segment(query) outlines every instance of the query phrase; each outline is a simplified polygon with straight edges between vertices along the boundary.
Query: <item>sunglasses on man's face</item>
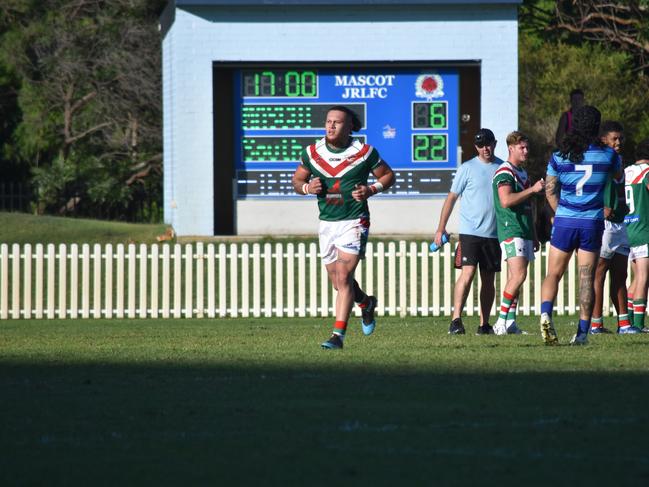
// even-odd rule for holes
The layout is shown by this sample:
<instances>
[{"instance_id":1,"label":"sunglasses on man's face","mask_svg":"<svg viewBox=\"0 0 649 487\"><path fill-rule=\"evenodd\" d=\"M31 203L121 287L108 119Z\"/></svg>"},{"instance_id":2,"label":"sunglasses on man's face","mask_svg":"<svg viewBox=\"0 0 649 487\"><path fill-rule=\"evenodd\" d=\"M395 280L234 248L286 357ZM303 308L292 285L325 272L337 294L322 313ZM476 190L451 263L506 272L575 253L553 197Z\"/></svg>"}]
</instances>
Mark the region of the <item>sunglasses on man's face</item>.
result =
<instances>
[{"instance_id":1,"label":"sunglasses on man's face","mask_svg":"<svg viewBox=\"0 0 649 487\"><path fill-rule=\"evenodd\" d=\"M492 144L492 142L487 142L483 140L476 140L475 145L479 148L483 148Z\"/></svg>"}]
</instances>

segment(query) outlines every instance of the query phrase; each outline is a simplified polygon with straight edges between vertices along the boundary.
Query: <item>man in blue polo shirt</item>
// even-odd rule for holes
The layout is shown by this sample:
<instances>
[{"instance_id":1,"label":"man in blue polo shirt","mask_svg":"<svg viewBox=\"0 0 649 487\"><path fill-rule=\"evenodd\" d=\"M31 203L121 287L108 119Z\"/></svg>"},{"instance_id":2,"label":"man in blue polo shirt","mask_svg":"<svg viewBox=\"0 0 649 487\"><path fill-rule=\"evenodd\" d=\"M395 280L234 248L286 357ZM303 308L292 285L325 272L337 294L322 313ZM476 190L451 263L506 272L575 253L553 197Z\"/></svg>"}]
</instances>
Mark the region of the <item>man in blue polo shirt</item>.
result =
<instances>
[{"instance_id":1,"label":"man in blue polo shirt","mask_svg":"<svg viewBox=\"0 0 649 487\"><path fill-rule=\"evenodd\" d=\"M442 245L442 237L446 232L446 226L456 202L461 195L460 230L461 274L456 283L454 290L454 306L448 334L464 334L465 330L461 319L461 315L478 265L482 284L480 295L480 323L477 334L492 334L494 329L489 325L488 319L495 297L495 273L500 271L501 252L497 236L495 208L493 200L492 179L498 167L503 161L495 156L494 151L497 142L491 129L481 128L475 136L474 143L479 155L459 166L450 191L444 203L434 241L438 245Z\"/></svg>"},{"instance_id":2,"label":"man in blue polo shirt","mask_svg":"<svg viewBox=\"0 0 649 487\"><path fill-rule=\"evenodd\" d=\"M619 180L622 176L621 159L615 151L601 142L598 137L601 115L595 107L583 106L574 113L572 132L564 136L558 151L553 153L547 166L546 197L555 212L548 263L548 271L541 288L541 333L546 344L554 345L559 342L551 319L554 300L557 294L559 281L564 274L573 252L577 251L579 282L580 319L577 331L570 343L574 345L586 345L594 301L594 275L601 245L604 228L604 187L609 178L614 177Z\"/></svg>"}]
</instances>

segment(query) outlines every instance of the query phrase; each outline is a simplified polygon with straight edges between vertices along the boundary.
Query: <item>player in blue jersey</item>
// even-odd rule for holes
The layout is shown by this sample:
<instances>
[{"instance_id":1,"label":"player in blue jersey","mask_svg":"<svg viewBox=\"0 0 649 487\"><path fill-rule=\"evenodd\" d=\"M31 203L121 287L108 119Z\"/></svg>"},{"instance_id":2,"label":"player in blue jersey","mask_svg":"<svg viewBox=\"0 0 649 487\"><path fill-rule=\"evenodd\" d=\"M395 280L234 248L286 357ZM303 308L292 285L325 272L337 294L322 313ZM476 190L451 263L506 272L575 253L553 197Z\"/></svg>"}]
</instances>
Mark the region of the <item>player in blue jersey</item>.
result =
<instances>
[{"instance_id":1,"label":"player in blue jersey","mask_svg":"<svg viewBox=\"0 0 649 487\"><path fill-rule=\"evenodd\" d=\"M598 137L601 115L595 107L583 106L574 113L572 132L564 136L558 151L553 153L548 164L546 182L546 197L555 214L552 232L547 275L543 282L541 292L541 330L544 341L549 345L559 344L551 319L554 300L557 294L559 281L563 275L573 253L576 249L579 272L579 292L580 318L578 328L570 343L574 345L585 345L587 341L594 300L593 281L604 230L604 188L608 179L612 177L619 179L623 174L619 155L611 148L603 144Z\"/></svg>"}]
</instances>

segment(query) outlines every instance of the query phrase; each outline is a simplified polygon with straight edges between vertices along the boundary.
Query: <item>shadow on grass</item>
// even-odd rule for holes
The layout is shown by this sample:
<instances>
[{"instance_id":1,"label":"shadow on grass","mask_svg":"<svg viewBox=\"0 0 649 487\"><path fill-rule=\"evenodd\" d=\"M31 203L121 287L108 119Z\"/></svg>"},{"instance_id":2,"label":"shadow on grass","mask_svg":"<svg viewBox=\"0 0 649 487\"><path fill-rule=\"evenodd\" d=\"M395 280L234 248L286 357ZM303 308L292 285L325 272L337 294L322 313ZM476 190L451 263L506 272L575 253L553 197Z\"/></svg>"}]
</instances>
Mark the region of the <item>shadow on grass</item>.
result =
<instances>
[{"instance_id":1,"label":"shadow on grass","mask_svg":"<svg viewBox=\"0 0 649 487\"><path fill-rule=\"evenodd\" d=\"M649 376L631 373L526 373L496 374L433 372L386 373L370 367L341 368L324 366L294 367L158 365L28 365L0 362L1 414L3 425L0 435L0 481L2 485L28 484L245 485L326 485L415 484L464 485L471 484L530 485L557 483L636 485L649 483L649 461L644 453L649 431L646 419Z\"/></svg>"}]
</instances>

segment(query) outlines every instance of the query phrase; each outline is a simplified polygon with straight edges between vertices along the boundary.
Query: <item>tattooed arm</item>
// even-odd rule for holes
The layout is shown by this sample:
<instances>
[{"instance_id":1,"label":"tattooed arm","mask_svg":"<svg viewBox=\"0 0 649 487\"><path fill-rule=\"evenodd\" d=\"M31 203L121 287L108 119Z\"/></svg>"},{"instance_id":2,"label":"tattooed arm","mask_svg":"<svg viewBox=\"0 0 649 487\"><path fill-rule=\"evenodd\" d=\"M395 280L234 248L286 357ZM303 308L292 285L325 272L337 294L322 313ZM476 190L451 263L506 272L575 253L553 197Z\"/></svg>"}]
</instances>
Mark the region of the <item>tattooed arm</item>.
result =
<instances>
[{"instance_id":1,"label":"tattooed arm","mask_svg":"<svg viewBox=\"0 0 649 487\"><path fill-rule=\"evenodd\" d=\"M559 177L547 175L546 180L545 186L545 190L546 198L552 210L556 213L557 208L559 203L560 185L558 178Z\"/></svg>"}]
</instances>

